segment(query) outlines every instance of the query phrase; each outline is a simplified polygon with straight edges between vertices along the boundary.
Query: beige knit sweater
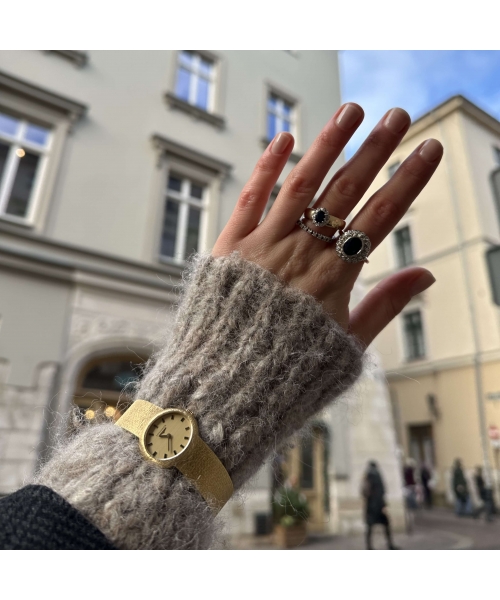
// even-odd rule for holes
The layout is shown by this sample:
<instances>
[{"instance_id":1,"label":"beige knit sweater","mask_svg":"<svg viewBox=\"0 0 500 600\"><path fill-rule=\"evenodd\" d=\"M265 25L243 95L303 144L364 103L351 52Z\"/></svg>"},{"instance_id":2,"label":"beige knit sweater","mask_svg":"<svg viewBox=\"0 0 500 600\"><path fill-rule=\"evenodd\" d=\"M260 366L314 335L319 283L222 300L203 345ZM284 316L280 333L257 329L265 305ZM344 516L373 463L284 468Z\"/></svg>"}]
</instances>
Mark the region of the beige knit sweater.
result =
<instances>
[{"instance_id":1,"label":"beige knit sweater","mask_svg":"<svg viewBox=\"0 0 500 600\"><path fill-rule=\"evenodd\" d=\"M236 253L228 257L199 256L192 263L188 272L173 334L168 345L152 358L136 395L163 407L179 407L191 410L198 420L200 435L218 456L228 471L237 491L254 474L274 449L305 424L306 420L350 387L362 370L363 347L326 314L314 298L283 284L277 277L258 266L242 259ZM160 469L141 458L136 437L112 423L86 427L59 449L37 475L35 482L52 488L99 528L120 549L190 549L209 548L217 531L217 520L192 484L175 469Z\"/></svg>"}]
</instances>

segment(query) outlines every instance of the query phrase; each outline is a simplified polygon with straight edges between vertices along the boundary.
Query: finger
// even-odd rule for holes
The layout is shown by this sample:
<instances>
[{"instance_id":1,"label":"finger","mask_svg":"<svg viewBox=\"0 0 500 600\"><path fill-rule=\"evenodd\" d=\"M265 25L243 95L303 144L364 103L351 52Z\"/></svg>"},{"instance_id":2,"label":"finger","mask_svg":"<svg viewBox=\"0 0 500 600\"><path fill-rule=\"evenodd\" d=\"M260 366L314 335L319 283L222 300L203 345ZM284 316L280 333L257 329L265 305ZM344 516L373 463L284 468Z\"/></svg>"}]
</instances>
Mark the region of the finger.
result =
<instances>
[{"instance_id":1,"label":"finger","mask_svg":"<svg viewBox=\"0 0 500 600\"><path fill-rule=\"evenodd\" d=\"M368 346L373 340L404 308L413 297L430 287L435 281L434 276L427 270L421 267L411 267L386 278L373 289L367 295L351 313L349 328L350 332Z\"/></svg>"},{"instance_id":2,"label":"finger","mask_svg":"<svg viewBox=\"0 0 500 600\"><path fill-rule=\"evenodd\" d=\"M333 177L314 206L327 208L332 215L345 219L362 197L401 141L411 124L411 120L407 112L399 108L394 108L387 113L376 126L355 154Z\"/></svg>"},{"instance_id":3,"label":"finger","mask_svg":"<svg viewBox=\"0 0 500 600\"><path fill-rule=\"evenodd\" d=\"M350 223L348 229L355 229L365 232L371 240L372 250L388 235L406 212L412 203L425 186L438 166L443 154L443 147L437 140L429 139L419 145L416 149L402 164L390 180L372 196Z\"/></svg>"},{"instance_id":4,"label":"finger","mask_svg":"<svg viewBox=\"0 0 500 600\"><path fill-rule=\"evenodd\" d=\"M342 151L345 145L363 120L364 113L361 107L353 103L348 103L340 107L332 119L328 122L304 156L287 177L269 214L262 225L268 235L275 239L280 239L288 234L295 226L296 222L311 202L329 170Z\"/></svg>"},{"instance_id":5,"label":"finger","mask_svg":"<svg viewBox=\"0 0 500 600\"><path fill-rule=\"evenodd\" d=\"M242 239L251 233L259 223L271 193L293 149L294 139L290 133L282 132L275 136L259 160L250 178L242 190L234 210L224 229L222 236L229 245Z\"/></svg>"}]
</instances>

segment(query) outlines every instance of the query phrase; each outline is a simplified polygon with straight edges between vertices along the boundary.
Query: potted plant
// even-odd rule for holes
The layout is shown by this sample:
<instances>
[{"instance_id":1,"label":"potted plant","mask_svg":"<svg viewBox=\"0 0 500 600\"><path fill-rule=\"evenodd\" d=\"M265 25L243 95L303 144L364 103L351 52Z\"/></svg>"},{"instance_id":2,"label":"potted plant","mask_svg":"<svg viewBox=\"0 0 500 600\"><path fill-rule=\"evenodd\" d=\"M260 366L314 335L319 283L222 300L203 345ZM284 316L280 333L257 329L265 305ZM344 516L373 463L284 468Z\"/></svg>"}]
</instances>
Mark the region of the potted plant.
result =
<instances>
[{"instance_id":1,"label":"potted plant","mask_svg":"<svg viewBox=\"0 0 500 600\"><path fill-rule=\"evenodd\" d=\"M277 490L273 502L273 514L275 526L275 541L280 548L293 548L298 546L307 538L307 527L306 523L309 517L310 513L306 498L297 488L289 486L285 486Z\"/></svg>"}]
</instances>

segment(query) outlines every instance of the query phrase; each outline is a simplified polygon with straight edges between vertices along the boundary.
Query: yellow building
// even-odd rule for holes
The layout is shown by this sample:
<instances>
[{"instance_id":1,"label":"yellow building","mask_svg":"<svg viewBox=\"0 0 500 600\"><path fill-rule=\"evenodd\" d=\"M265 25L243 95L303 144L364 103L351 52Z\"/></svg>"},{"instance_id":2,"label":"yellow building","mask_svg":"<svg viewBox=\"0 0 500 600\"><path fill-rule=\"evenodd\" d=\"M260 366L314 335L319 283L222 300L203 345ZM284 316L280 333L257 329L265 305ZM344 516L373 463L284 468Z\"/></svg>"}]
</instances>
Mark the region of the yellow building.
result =
<instances>
[{"instance_id":1,"label":"yellow building","mask_svg":"<svg viewBox=\"0 0 500 600\"><path fill-rule=\"evenodd\" d=\"M433 465L436 477L436 492L451 502L450 469L455 458L461 458L470 479L476 465L484 465L498 488L498 450L494 449L488 435L489 428L500 427L500 307L494 303L486 252L500 244L500 207L493 188L493 172L500 167L500 122L463 97L455 96L424 115L413 124L401 144L374 183L369 193L386 183L398 166L421 142L430 137L438 139L444 145L444 159L431 181L393 232L376 251L362 272L368 290L393 272L408 265L418 265L429 269L438 280L431 288L415 298L373 343L381 356L390 390L399 443L405 455Z\"/></svg>"}]
</instances>

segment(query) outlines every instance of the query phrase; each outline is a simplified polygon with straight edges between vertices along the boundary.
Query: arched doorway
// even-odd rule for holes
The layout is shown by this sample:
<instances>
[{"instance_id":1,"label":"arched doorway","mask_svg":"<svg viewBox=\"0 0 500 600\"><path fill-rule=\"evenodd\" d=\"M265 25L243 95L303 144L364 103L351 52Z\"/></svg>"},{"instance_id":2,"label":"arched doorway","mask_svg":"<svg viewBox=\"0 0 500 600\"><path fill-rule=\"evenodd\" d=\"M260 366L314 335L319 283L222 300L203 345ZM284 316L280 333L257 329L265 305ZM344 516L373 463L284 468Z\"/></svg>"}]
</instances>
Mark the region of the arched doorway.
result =
<instances>
[{"instance_id":1,"label":"arched doorway","mask_svg":"<svg viewBox=\"0 0 500 600\"><path fill-rule=\"evenodd\" d=\"M93 423L108 419L115 421L127 409L131 402L131 396L133 385L141 376L147 357L125 352L103 355L89 359L82 367L77 377L73 398L73 402L87 421Z\"/></svg>"}]
</instances>

